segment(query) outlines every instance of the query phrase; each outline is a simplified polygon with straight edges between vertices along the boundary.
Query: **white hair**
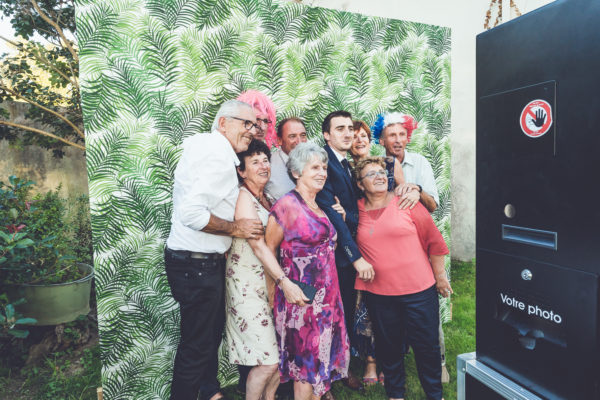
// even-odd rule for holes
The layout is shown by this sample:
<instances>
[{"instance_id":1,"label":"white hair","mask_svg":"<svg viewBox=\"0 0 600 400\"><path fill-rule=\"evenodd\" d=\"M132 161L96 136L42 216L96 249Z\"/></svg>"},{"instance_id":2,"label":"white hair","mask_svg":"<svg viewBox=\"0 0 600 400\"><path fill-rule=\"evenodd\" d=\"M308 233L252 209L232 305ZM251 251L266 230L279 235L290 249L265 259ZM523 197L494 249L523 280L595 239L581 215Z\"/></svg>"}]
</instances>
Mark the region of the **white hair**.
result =
<instances>
[{"instance_id":1,"label":"white hair","mask_svg":"<svg viewBox=\"0 0 600 400\"><path fill-rule=\"evenodd\" d=\"M237 117L241 108L247 108L253 111L255 110L248 104L244 102L237 100L228 100L223 103L219 109L215 117L212 127L212 131L218 130L219 123L220 117Z\"/></svg>"},{"instance_id":2,"label":"white hair","mask_svg":"<svg viewBox=\"0 0 600 400\"><path fill-rule=\"evenodd\" d=\"M400 123L403 124L406 122L409 117L408 115L398 112L392 112L384 114L383 127L384 130L387 126L396 124Z\"/></svg>"},{"instance_id":3,"label":"white hair","mask_svg":"<svg viewBox=\"0 0 600 400\"><path fill-rule=\"evenodd\" d=\"M291 179L296 183L296 179L293 174L294 173L299 176L302 175L302 172L307 164L311 162L315 158L319 159L319 161L326 163L328 162L328 156L325 150L312 142L305 142L297 145L289 154L289 158L287 162L288 173Z\"/></svg>"}]
</instances>

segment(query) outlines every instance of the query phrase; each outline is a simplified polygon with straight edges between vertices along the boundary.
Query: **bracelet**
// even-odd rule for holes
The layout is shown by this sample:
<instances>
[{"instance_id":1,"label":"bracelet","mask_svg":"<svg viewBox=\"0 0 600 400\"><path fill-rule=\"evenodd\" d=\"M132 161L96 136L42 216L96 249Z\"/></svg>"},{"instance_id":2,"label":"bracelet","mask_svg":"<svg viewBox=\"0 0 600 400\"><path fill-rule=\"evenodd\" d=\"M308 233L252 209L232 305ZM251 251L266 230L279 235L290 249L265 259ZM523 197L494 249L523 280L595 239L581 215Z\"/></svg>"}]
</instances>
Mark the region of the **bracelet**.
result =
<instances>
[{"instance_id":1,"label":"bracelet","mask_svg":"<svg viewBox=\"0 0 600 400\"><path fill-rule=\"evenodd\" d=\"M437 273L436 278L444 277L442 278L448 279L446 272L438 274Z\"/></svg>"},{"instance_id":2,"label":"bracelet","mask_svg":"<svg viewBox=\"0 0 600 400\"><path fill-rule=\"evenodd\" d=\"M288 277L284 274L275 280L275 284L279 287L281 282L282 282L283 278L284 279Z\"/></svg>"}]
</instances>

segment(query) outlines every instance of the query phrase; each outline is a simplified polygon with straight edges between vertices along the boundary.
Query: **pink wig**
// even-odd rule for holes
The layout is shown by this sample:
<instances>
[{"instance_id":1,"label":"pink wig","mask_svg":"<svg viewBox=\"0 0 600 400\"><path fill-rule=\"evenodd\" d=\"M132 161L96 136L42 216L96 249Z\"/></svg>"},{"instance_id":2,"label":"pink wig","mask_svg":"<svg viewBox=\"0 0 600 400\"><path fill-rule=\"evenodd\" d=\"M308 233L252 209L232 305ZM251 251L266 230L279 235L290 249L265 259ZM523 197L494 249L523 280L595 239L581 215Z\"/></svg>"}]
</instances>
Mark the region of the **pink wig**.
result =
<instances>
[{"instance_id":1,"label":"pink wig","mask_svg":"<svg viewBox=\"0 0 600 400\"><path fill-rule=\"evenodd\" d=\"M276 144L275 122L276 120L276 109L274 104L270 98L261 92L251 89L240 94L237 98L237 100L244 102L252 106L258 114L266 114L271 123L269 124L265 133L265 139L266 143L270 148Z\"/></svg>"}]
</instances>

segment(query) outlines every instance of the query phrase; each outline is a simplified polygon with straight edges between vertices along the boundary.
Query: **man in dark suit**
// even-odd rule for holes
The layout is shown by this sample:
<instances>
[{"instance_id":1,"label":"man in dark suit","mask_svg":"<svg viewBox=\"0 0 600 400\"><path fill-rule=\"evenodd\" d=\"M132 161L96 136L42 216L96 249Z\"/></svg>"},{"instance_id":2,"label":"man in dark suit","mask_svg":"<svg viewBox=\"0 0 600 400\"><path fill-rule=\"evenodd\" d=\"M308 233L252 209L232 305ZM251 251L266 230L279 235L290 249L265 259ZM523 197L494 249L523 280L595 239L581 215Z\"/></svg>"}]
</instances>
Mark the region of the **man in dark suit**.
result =
<instances>
[{"instance_id":1,"label":"man in dark suit","mask_svg":"<svg viewBox=\"0 0 600 400\"><path fill-rule=\"evenodd\" d=\"M329 155L327 179L323 189L317 194L316 200L320 208L324 210L330 220L337 230L337 245L335 256L341 295L344 308L346 325L351 345L356 345L353 326L356 298L356 292L354 285L357 273L360 279L367 281L372 281L375 274L373 267L362 256L355 241L355 237L358 225L358 209L357 204L358 192L346 156L354 137L353 123L351 113L344 111L335 111L326 116L322 124L322 131L327 144L324 148ZM358 378L350 374L345 383L350 387L357 390L362 388L362 384ZM339 201L346 212L346 218L336 211L331 206Z\"/></svg>"}]
</instances>

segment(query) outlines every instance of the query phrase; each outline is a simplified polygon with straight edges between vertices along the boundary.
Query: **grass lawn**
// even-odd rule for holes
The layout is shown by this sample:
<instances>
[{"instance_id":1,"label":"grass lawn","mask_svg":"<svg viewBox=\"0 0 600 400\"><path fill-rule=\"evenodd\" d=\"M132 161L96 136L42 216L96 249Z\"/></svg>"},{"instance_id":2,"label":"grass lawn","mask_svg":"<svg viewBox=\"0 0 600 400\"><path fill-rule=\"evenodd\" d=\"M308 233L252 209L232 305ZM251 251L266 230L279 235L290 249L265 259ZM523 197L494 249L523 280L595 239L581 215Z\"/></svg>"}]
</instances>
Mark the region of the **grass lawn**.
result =
<instances>
[{"instance_id":1,"label":"grass lawn","mask_svg":"<svg viewBox=\"0 0 600 400\"><path fill-rule=\"evenodd\" d=\"M69 350L54 353L45 358L43 365L20 369L0 369L0 399L20 400L39 399L81 400L86 399L93 400L97 398L96 389L100 384L100 372L101 366L98 343L73 351Z\"/></svg>"},{"instance_id":2,"label":"grass lawn","mask_svg":"<svg viewBox=\"0 0 600 400\"><path fill-rule=\"evenodd\" d=\"M97 343L75 352L67 351L56 353L46 359L43 366L28 368L18 371L0 367L0 399L96 399L96 387L100 385L100 370L99 349ZM444 385L444 399L449 400L456 400L456 355L475 351L475 264L455 262L452 266L452 285L455 293L453 297L453 321L444 325L447 354L447 366L451 379L449 383ZM338 400L387 400L383 387L379 385L368 388L364 396L349 390L338 382L333 385L333 392ZM412 351L407 357L407 387L406 400L426 399L417 377ZM362 376L362 361L353 358L351 368L357 376ZM233 386L224 389L225 393L235 400L244 400L236 392Z\"/></svg>"},{"instance_id":3,"label":"grass lawn","mask_svg":"<svg viewBox=\"0 0 600 400\"><path fill-rule=\"evenodd\" d=\"M456 380L456 357L460 354L475 351L475 264L471 262L452 262L452 285L454 292L452 301L453 305L453 320L443 326L446 340L446 352L447 366L450 376L450 382L444 385L444 400L455 400L457 395ZM383 400L387 399L384 388L378 385L368 388L364 396L350 390L338 382L333 385L333 392L336 399L347 400ZM426 399L418 379L412 351L407 357L406 367L407 375L407 390L405 399L409 400ZM357 376L362 376L362 362L357 359L352 359L351 368ZM237 395L233 386L225 389L226 394L237 400L243 400L242 396Z\"/></svg>"}]
</instances>

